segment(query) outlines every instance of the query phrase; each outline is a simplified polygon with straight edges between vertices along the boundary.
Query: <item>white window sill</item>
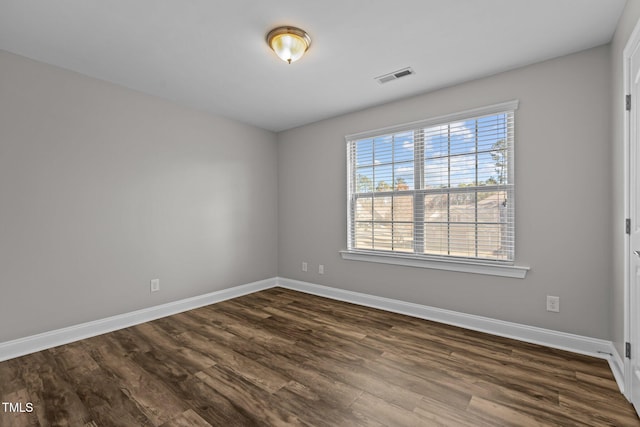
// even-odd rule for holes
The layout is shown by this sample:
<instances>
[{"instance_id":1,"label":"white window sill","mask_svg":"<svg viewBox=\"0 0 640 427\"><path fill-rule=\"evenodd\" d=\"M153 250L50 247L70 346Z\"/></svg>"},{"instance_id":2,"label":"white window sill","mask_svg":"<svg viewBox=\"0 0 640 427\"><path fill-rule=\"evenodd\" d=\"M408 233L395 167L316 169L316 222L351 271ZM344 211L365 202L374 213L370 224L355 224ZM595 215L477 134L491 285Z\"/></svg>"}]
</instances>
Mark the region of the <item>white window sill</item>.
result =
<instances>
[{"instance_id":1,"label":"white window sill","mask_svg":"<svg viewBox=\"0 0 640 427\"><path fill-rule=\"evenodd\" d=\"M490 275L524 279L530 267L496 263L488 263L461 260L429 259L401 255L342 250L340 253L343 259L348 260L361 261L424 268L479 274Z\"/></svg>"}]
</instances>

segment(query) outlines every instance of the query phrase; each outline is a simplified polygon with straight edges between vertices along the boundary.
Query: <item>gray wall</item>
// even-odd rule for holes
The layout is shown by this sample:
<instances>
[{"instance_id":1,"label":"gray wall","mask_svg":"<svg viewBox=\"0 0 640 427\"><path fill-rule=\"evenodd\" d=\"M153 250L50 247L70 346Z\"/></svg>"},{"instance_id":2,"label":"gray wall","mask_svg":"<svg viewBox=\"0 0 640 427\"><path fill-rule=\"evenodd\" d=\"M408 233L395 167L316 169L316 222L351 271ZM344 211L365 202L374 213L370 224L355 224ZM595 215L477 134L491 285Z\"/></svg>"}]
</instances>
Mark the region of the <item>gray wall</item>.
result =
<instances>
[{"instance_id":1,"label":"gray wall","mask_svg":"<svg viewBox=\"0 0 640 427\"><path fill-rule=\"evenodd\" d=\"M611 45L611 65L612 75L611 100L612 163L611 162L612 178L613 216L610 228L613 239L613 249L611 254L613 269L611 292L612 296L611 339L616 347L619 354L623 355L624 329L624 230L622 225L625 217L624 204L624 134L623 130L624 116L623 51L636 23L640 17L640 0L628 0Z\"/></svg>"},{"instance_id":2,"label":"gray wall","mask_svg":"<svg viewBox=\"0 0 640 427\"><path fill-rule=\"evenodd\" d=\"M239 123L181 107L159 99L0 51L0 326L0 342L276 276L277 272L277 154L275 134ZM162 291L150 295L149 280L159 277Z\"/></svg>"},{"instance_id":3,"label":"gray wall","mask_svg":"<svg viewBox=\"0 0 640 427\"><path fill-rule=\"evenodd\" d=\"M608 45L501 74L283 132L278 137L279 275L339 288L561 331L605 339L610 338L611 224L610 80L610 51ZM344 135L431 117L513 99L520 99L520 107L516 114L516 203L517 263L532 266L525 280L341 260L338 251L346 247L346 155ZM546 294L561 296L561 313L545 312ZM309 272L303 273L300 267L302 260L310 263ZM325 264L325 275L317 274L317 264Z\"/></svg>"},{"instance_id":4,"label":"gray wall","mask_svg":"<svg viewBox=\"0 0 640 427\"><path fill-rule=\"evenodd\" d=\"M623 295L619 232L610 246L622 213L621 87L620 52L640 12L639 0L629 1L612 46L606 46L276 134L186 108L110 84L0 51L0 325L0 342L279 275L345 289L605 339L614 338L621 352ZM516 114L517 261L533 269L524 280L341 260L338 252L346 246L345 134L431 117L518 98L522 104ZM545 312L546 294L561 296L561 313ZM161 278L161 292L149 294L149 279ZM302 260L311 263L307 274L300 271ZM325 264L325 275L317 275L317 264ZM613 125L608 101L613 102ZM613 134L613 148L607 143Z\"/></svg>"}]
</instances>

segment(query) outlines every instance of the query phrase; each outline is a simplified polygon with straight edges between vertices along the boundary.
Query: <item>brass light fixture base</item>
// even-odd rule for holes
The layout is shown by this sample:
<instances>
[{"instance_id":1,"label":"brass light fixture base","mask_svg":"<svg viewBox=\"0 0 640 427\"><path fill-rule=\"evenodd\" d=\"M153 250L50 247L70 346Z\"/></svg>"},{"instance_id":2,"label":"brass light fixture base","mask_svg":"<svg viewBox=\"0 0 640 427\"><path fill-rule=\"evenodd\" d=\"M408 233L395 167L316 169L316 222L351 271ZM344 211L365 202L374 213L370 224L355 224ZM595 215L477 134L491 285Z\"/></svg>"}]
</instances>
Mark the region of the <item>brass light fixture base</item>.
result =
<instances>
[{"instance_id":1,"label":"brass light fixture base","mask_svg":"<svg viewBox=\"0 0 640 427\"><path fill-rule=\"evenodd\" d=\"M267 43L281 59L290 64L301 58L311 45L311 37L303 30L299 28L290 26L282 26L274 29L269 32L266 37Z\"/></svg>"}]
</instances>

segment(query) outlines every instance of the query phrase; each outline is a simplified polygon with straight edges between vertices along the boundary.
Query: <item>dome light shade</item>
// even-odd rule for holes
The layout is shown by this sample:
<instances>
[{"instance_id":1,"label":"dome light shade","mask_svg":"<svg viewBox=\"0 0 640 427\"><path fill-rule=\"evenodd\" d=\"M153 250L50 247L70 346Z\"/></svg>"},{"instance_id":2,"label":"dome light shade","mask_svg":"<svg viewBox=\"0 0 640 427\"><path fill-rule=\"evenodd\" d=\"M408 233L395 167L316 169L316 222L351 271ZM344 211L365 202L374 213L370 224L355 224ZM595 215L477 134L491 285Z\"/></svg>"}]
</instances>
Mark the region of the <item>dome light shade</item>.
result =
<instances>
[{"instance_id":1,"label":"dome light shade","mask_svg":"<svg viewBox=\"0 0 640 427\"><path fill-rule=\"evenodd\" d=\"M295 27L279 27L270 31L267 35L267 43L282 60L290 64L300 59L310 46L311 40L308 34L304 31Z\"/></svg>"}]
</instances>

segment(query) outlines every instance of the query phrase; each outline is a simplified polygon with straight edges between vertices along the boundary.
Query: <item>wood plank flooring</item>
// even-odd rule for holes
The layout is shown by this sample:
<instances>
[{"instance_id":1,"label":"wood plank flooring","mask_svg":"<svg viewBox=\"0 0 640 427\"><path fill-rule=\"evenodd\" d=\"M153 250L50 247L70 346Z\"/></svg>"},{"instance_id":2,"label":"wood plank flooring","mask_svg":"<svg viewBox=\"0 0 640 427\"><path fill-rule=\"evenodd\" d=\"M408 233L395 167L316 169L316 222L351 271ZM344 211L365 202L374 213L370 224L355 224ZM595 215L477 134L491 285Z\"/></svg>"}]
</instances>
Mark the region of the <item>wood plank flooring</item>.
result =
<instances>
[{"instance_id":1,"label":"wood plank flooring","mask_svg":"<svg viewBox=\"0 0 640 427\"><path fill-rule=\"evenodd\" d=\"M33 403L33 412L5 412L0 405L0 426L251 426L255 425L354 426L640 426L631 405L622 396L605 361L283 289L275 288L0 363L0 397L2 402Z\"/></svg>"}]
</instances>

